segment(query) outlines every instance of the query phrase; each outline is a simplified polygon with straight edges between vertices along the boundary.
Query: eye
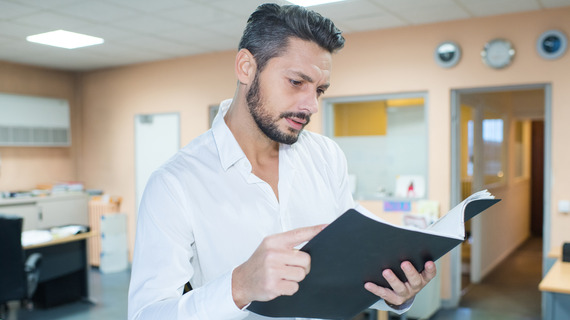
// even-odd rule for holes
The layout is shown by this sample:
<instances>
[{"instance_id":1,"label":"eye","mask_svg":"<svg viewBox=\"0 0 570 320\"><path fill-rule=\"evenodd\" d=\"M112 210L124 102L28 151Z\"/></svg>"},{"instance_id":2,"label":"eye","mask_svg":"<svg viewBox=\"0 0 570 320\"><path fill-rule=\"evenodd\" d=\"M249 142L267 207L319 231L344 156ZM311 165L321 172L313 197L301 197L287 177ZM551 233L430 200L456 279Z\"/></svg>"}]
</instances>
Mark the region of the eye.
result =
<instances>
[{"instance_id":1,"label":"eye","mask_svg":"<svg viewBox=\"0 0 570 320\"><path fill-rule=\"evenodd\" d=\"M291 79L289 80L292 85L296 87L300 86L303 84L301 83L303 82L299 81L293 79Z\"/></svg>"},{"instance_id":2,"label":"eye","mask_svg":"<svg viewBox=\"0 0 570 320\"><path fill-rule=\"evenodd\" d=\"M317 88L317 96L319 97L325 93L325 90L322 88Z\"/></svg>"}]
</instances>

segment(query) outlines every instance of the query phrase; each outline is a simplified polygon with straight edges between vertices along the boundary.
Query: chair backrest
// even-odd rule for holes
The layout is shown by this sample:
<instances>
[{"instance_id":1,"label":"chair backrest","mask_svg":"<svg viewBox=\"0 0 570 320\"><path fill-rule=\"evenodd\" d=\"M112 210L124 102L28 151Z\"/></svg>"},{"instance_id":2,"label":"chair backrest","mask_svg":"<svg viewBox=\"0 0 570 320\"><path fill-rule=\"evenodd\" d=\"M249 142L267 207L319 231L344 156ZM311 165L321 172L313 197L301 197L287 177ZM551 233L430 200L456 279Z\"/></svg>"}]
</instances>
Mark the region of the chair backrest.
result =
<instances>
[{"instance_id":1,"label":"chair backrest","mask_svg":"<svg viewBox=\"0 0 570 320\"><path fill-rule=\"evenodd\" d=\"M21 242L21 236L23 224L23 218L18 216L0 215L0 303L13 300L19 300L26 297L27 289L27 283L24 266L24 254Z\"/></svg>"}]
</instances>

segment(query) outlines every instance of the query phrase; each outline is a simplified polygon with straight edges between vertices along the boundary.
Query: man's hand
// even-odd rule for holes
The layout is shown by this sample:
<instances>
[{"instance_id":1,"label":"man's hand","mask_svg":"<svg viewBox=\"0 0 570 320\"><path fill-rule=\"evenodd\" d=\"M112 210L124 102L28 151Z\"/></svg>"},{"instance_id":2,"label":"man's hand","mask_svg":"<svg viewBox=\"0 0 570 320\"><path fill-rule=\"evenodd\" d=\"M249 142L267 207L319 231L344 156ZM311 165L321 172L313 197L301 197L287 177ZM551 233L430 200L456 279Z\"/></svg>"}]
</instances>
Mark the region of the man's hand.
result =
<instances>
[{"instance_id":1,"label":"man's hand","mask_svg":"<svg viewBox=\"0 0 570 320\"><path fill-rule=\"evenodd\" d=\"M393 289L393 290L379 286L370 282L365 283L365 288L369 291L383 299L390 305L395 306L401 305L416 295L422 288L426 286L428 282L434 278L436 274L436 267L434 263L430 261L425 264L423 272L419 273L409 261L406 261L401 264L402 271L403 270L408 281L404 283L389 269L383 270L382 275L387 281Z\"/></svg>"},{"instance_id":2,"label":"man's hand","mask_svg":"<svg viewBox=\"0 0 570 320\"><path fill-rule=\"evenodd\" d=\"M232 293L235 304L241 309L252 301L268 301L282 295L293 295L299 288L298 282L303 280L310 270L310 258L309 254L295 249L295 246L311 239L327 225L318 225L296 229L266 237L248 260L234 269L232 276Z\"/></svg>"}]
</instances>

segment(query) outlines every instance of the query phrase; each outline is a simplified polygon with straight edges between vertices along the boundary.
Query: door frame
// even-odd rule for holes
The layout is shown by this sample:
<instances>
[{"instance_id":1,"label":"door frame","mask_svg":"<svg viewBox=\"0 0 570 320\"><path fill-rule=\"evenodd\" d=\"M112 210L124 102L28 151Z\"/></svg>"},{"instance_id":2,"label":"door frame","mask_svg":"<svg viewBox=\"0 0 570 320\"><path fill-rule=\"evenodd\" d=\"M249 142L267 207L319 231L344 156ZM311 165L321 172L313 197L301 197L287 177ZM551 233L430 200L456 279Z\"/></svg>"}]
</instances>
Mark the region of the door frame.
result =
<instances>
[{"instance_id":1,"label":"door frame","mask_svg":"<svg viewBox=\"0 0 570 320\"><path fill-rule=\"evenodd\" d=\"M538 89L544 90L544 180L543 225L543 255L550 250L550 203L552 172L551 169L551 129L552 125L551 106L551 101L552 91L551 84L545 83L538 84L485 87L458 89L451 90L451 155L450 208L461 202L460 141L460 98L461 94L485 93L504 91L516 91ZM458 307L461 296L461 245L452 250L450 255L451 291L450 299L442 302L442 305L446 307ZM543 259L543 271L545 267L545 259ZM475 224L471 228L475 228L479 225ZM480 241L480 239L473 239L473 241Z\"/></svg>"}]
</instances>

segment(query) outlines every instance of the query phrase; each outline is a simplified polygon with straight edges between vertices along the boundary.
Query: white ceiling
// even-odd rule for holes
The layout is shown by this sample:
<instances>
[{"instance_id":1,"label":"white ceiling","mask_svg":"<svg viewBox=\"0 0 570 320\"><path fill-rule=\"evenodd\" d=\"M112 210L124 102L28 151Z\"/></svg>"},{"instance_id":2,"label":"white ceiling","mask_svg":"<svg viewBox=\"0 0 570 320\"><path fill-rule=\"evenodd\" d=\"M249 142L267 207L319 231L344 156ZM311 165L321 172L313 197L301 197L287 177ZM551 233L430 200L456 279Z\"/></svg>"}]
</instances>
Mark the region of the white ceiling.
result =
<instances>
[{"instance_id":1,"label":"white ceiling","mask_svg":"<svg viewBox=\"0 0 570 320\"><path fill-rule=\"evenodd\" d=\"M89 70L172 58L203 53L235 49L249 15L264 0L0 0L0 60L67 70ZM526 11L565 6L570 6L570 0L349 0L310 8L332 19L338 27L346 33L375 29L388 28ZM105 44L71 50L30 43L25 40L26 36L61 29L105 38ZM284 0L276 0L280 4L288 3Z\"/></svg>"}]
</instances>

